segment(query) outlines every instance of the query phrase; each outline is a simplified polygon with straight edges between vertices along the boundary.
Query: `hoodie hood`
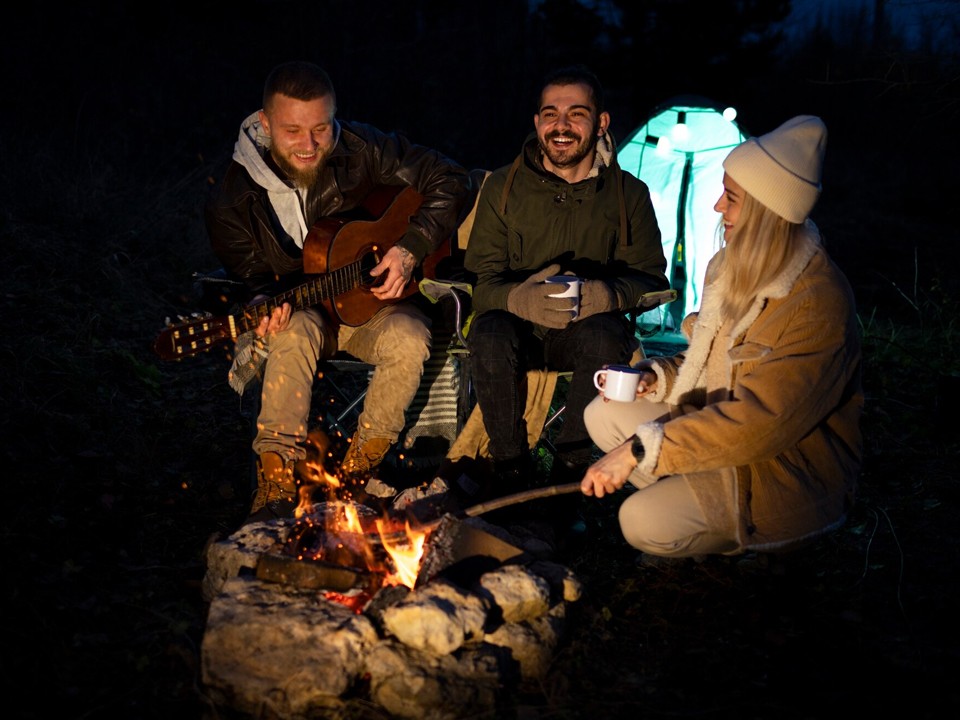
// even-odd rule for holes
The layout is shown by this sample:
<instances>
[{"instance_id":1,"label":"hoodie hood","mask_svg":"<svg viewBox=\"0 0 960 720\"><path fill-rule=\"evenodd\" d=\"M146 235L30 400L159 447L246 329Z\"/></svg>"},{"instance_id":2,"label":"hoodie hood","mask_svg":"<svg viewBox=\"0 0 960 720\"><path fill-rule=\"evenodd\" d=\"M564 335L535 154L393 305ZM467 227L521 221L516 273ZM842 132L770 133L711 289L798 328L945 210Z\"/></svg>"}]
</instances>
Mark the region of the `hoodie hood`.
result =
<instances>
[{"instance_id":1,"label":"hoodie hood","mask_svg":"<svg viewBox=\"0 0 960 720\"><path fill-rule=\"evenodd\" d=\"M297 245L302 249L308 230L298 190L284 182L264 160L270 146L270 138L265 133L259 120L259 114L255 111L243 121L233 153L233 159L245 168L255 183L264 188L267 192L271 207L277 219L284 230Z\"/></svg>"}]
</instances>

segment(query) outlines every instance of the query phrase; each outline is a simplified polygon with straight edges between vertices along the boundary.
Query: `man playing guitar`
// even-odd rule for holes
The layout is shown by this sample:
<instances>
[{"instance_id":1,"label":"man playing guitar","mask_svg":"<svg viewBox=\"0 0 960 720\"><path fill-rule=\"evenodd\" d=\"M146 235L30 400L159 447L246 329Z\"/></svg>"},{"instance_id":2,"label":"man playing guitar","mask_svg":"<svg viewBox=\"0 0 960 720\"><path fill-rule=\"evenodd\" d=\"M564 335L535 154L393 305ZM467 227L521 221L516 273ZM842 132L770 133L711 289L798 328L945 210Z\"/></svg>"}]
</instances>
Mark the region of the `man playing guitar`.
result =
<instances>
[{"instance_id":1,"label":"man playing guitar","mask_svg":"<svg viewBox=\"0 0 960 720\"><path fill-rule=\"evenodd\" d=\"M253 448L258 457L258 487L248 521L292 516L298 502L294 464L305 457L311 391L318 361L342 350L375 367L357 429L341 465L345 480L359 485L378 466L403 429L405 412L415 395L430 348L429 318L413 303L405 301L415 269L451 237L470 195L467 171L435 150L413 144L397 133L385 133L369 125L336 119L336 93L326 72L310 62L288 62L275 67L264 84L263 107L243 121L230 165L206 209L206 225L212 248L231 276L243 281L254 297L250 304L267 309L252 330L238 338L237 358L262 367L262 401ZM384 252L376 254L363 295L371 301L369 314L360 308L361 322L347 323L337 309L357 311L361 296L336 298L332 291L324 303L291 302L263 303L303 284L306 273L327 271L322 265L334 252L317 252L309 241L313 227L326 218L370 209L364 204L382 186L412 187L419 201L395 238L383 238ZM230 383L242 393L244 367L235 362Z\"/></svg>"}]
</instances>

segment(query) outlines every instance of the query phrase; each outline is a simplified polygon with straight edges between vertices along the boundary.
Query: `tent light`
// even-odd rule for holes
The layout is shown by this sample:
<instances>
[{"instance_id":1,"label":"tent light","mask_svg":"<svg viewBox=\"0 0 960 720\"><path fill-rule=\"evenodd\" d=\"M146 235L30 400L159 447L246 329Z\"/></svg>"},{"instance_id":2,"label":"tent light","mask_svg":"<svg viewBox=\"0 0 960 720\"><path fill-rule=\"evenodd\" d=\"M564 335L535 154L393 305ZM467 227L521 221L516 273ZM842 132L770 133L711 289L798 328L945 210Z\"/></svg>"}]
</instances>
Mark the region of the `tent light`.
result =
<instances>
[{"instance_id":1,"label":"tent light","mask_svg":"<svg viewBox=\"0 0 960 720\"><path fill-rule=\"evenodd\" d=\"M690 130L688 125L684 123L679 122L670 129L670 137L677 145L681 145L690 140Z\"/></svg>"},{"instance_id":2,"label":"tent light","mask_svg":"<svg viewBox=\"0 0 960 720\"><path fill-rule=\"evenodd\" d=\"M657 144L657 149L656 151L658 155L664 156L669 154L673 148L670 138L666 136L659 137Z\"/></svg>"},{"instance_id":3,"label":"tent light","mask_svg":"<svg viewBox=\"0 0 960 720\"><path fill-rule=\"evenodd\" d=\"M677 145L682 145L688 141L690 137L690 132L689 127L686 123L687 112L680 109L677 113L677 121L670 131L671 140Z\"/></svg>"},{"instance_id":4,"label":"tent light","mask_svg":"<svg viewBox=\"0 0 960 720\"><path fill-rule=\"evenodd\" d=\"M732 107L726 107L722 113L722 117L729 122L733 122L737 116L737 110Z\"/></svg>"}]
</instances>

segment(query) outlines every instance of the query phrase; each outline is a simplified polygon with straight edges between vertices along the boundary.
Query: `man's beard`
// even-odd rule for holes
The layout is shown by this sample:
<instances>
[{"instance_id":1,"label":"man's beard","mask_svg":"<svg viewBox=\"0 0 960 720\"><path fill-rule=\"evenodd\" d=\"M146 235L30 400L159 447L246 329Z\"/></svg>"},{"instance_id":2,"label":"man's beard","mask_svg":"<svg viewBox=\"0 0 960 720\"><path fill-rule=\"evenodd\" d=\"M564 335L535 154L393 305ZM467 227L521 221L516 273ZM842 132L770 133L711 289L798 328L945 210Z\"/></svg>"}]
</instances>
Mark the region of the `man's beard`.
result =
<instances>
[{"instance_id":1,"label":"man's beard","mask_svg":"<svg viewBox=\"0 0 960 720\"><path fill-rule=\"evenodd\" d=\"M598 139L595 131L591 133L587 141L582 143L582 138L570 132L554 131L545 136L545 143L541 143L541 149L554 167L560 168L575 167L586 157L591 154L596 146ZM557 150L548 142L556 137L565 137L573 139L575 143L567 150Z\"/></svg>"},{"instance_id":2,"label":"man's beard","mask_svg":"<svg viewBox=\"0 0 960 720\"><path fill-rule=\"evenodd\" d=\"M290 179L297 187L312 187L315 183L325 164L328 154L318 149L318 154L319 158L315 165L308 168L304 168L293 164L285 157L276 152L275 147L271 146L270 151L271 156L277 165Z\"/></svg>"}]
</instances>

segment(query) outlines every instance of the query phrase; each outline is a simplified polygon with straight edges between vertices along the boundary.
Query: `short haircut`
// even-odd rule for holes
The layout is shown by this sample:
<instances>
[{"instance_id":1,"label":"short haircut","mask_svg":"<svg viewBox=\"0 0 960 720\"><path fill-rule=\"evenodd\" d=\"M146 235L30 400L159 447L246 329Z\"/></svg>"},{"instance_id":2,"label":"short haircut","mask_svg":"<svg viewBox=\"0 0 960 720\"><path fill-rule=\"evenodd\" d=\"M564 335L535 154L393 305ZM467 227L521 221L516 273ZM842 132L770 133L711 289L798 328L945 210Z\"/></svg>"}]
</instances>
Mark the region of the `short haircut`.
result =
<instances>
[{"instance_id":1,"label":"short haircut","mask_svg":"<svg viewBox=\"0 0 960 720\"><path fill-rule=\"evenodd\" d=\"M267 109L274 95L281 94L300 101L308 101L330 95L336 107L336 94L332 83L327 73L316 64L302 61L290 61L276 66L270 73L265 82L263 94L263 109Z\"/></svg>"},{"instance_id":2,"label":"short haircut","mask_svg":"<svg viewBox=\"0 0 960 720\"><path fill-rule=\"evenodd\" d=\"M576 84L584 84L590 88L597 115L604 111L604 91L596 75L584 65L572 65L555 70L549 73L544 77L537 103L536 112L539 113L542 105L543 91L548 85L558 85L562 86Z\"/></svg>"}]
</instances>

